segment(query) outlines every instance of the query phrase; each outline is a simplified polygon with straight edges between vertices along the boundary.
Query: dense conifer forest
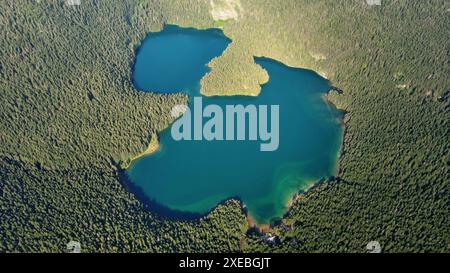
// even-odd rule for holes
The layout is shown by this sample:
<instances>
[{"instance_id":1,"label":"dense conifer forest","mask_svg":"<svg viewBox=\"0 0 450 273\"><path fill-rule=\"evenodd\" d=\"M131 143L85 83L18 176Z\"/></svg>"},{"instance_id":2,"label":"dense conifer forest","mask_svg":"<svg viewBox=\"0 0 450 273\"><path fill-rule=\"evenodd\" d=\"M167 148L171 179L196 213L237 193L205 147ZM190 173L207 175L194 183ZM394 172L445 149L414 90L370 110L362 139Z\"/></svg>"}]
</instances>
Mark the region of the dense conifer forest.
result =
<instances>
[{"instance_id":1,"label":"dense conifer forest","mask_svg":"<svg viewBox=\"0 0 450 273\"><path fill-rule=\"evenodd\" d=\"M85 252L365 252L367 242L379 240L384 252L450 252L450 103L450 2L445 0L408 1L404 0L383 0L381 6L371 6L362 0L181 0L81 0L81 5L68 5L64 0L7 0L0 3L0 184L0 252L62 252L70 240L80 241ZM137 91L130 80L136 50L147 33L161 30L166 23L198 28L220 28L233 41L223 54L210 63L211 71L202 80L202 94L209 95L258 94L261 85L269 79L267 73L253 61L255 56L270 57L291 66L312 69L324 76L343 93L331 92L327 98L345 112L345 137L339 161L339 173L305 193L299 193L287 214L270 228L270 233L277 236L277 243L268 243L264 234L250 229L241 203L237 200L226 201L201 219L190 221L174 221L160 216L130 193L123 182L121 166L146 149L152 136L171 124L170 108L188 101L182 94L162 95Z\"/></svg>"}]
</instances>

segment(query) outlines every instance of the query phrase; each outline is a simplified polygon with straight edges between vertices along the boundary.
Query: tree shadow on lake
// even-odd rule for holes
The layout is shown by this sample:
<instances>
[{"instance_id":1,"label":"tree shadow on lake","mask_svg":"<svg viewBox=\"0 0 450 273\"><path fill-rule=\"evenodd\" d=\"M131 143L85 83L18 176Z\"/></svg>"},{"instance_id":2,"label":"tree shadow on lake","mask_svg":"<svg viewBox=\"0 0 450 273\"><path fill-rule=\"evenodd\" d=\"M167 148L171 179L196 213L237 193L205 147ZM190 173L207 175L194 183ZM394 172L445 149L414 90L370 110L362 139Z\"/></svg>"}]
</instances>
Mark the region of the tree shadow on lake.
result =
<instances>
[{"instance_id":1,"label":"tree shadow on lake","mask_svg":"<svg viewBox=\"0 0 450 273\"><path fill-rule=\"evenodd\" d=\"M159 217L170 220L177 221L195 221L200 219L206 216L216 209L218 206L223 205L227 203L231 200L236 200L241 204L242 210L245 215L248 213L246 208L242 206L242 201L240 197L231 197L224 200L220 202L210 210L204 213L195 213L176 210L167 207L159 203L155 200L148 197L141 188L135 185L128 175L125 170L119 170L118 173L121 182L125 189L134 195L139 202L144 205L144 206L148 211L156 213Z\"/></svg>"},{"instance_id":2,"label":"tree shadow on lake","mask_svg":"<svg viewBox=\"0 0 450 273\"><path fill-rule=\"evenodd\" d=\"M136 199L143 204L145 208L152 212L155 212L158 216L172 220L181 220L188 221L197 220L206 215L205 214L186 212L171 209L159 203L153 199L149 198L140 187L136 186L131 180L126 171L120 170L118 172L121 181L124 187L130 192L135 195Z\"/></svg>"}]
</instances>

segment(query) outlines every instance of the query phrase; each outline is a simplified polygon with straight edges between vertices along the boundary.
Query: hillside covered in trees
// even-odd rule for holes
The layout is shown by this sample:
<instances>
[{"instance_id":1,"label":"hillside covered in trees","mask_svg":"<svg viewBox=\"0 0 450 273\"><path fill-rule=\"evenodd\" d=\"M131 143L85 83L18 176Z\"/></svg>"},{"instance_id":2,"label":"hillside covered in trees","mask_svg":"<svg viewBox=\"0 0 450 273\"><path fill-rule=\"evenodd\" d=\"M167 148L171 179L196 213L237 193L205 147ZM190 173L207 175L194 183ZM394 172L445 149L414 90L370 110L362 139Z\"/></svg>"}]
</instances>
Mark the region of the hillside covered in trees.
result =
<instances>
[{"instance_id":1,"label":"hillside covered in trees","mask_svg":"<svg viewBox=\"0 0 450 273\"><path fill-rule=\"evenodd\" d=\"M444 0L428 1L384 0L381 6L371 6L362 0L278 0L128 0L81 0L81 5L69 5L63 0L19 0L0 2L0 99L2 107L0 114L0 252L65 251L66 244L72 240L81 241L84 251L97 252L260 252L363 252L368 241L378 240L385 252L450 252L450 246L450 123L450 41L450 3ZM170 108L188 100L183 94L159 95L136 90L131 81L131 72L137 47L147 33L161 30L165 24L204 28L220 27L232 42L223 55L213 60L210 73L202 79L202 93L208 95L258 94L261 84L267 81L268 74L253 61L256 55L278 60L290 66L313 69L329 79L344 94L331 93L328 97L338 107L346 111L346 132L337 175L295 199L289 212L271 230L279 239L276 244L267 244L261 234L248 231L249 226L239 201L231 200L220 205L206 216L194 221L177 221L165 219L140 202L124 187L121 165L146 149L152 137L171 123Z\"/></svg>"}]
</instances>

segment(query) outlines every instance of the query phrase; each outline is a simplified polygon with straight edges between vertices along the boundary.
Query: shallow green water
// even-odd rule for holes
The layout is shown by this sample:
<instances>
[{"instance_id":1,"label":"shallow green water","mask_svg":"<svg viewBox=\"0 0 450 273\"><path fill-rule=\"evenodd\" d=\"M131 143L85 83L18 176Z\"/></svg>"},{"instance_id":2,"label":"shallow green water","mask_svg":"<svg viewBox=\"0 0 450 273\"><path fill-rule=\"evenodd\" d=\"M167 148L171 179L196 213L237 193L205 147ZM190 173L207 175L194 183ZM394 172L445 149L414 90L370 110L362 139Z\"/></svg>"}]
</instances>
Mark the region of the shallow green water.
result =
<instances>
[{"instance_id":1,"label":"shallow green water","mask_svg":"<svg viewBox=\"0 0 450 273\"><path fill-rule=\"evenodd\" d=\"M262 89L261 95L255 98L238 96L232 97L203 97L203 105L216 104L225 109L225 105L279 105L279 149L272 152L260 152L260 141L174 141L169 128L160 135L161 151L133 162L128 170L132 188L142 197L158 204L155 208L165 215L177 212L205 214L222 201L232 197L239 197L248 208L249 212L258 223L268 223L282 216L286 209L287 202L295 193L305 189L322 178L334 175L342 134L342 130L339 120L341 114L322 99L323 94L329 90L328 82L312 71L290 68L272 60L257 57L256 62L269 72L270 80ZM191 97L189 107L192 107L194 96L199 96L199 81L208 70L206 64L213 58L221 54L230 41L218 30L197 30L168 26L161 33L148 35L138 52L133 74L133 80L137 88L147 91L169 93L178 91L187 93Z\"/></svg>"}]
</instances>

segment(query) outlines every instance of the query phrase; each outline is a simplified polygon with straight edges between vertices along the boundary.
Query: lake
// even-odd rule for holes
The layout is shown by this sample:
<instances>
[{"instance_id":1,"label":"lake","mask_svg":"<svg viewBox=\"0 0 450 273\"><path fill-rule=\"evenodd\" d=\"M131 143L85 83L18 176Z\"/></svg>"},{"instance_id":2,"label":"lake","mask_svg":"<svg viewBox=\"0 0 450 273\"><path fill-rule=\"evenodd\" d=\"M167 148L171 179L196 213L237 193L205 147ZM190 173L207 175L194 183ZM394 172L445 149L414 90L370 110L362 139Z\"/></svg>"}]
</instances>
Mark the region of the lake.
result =
<instances>
[{"instance_id":1,"label":"lake","mask_svg":"<svg viewBox=\"0 0 450 273\"><path fill-rule=\"evenodd\" d=\"M312 71L288 67L274 60L263 58L255 58L256 63L263 67L269 73L270 79L268 83L262 86L261 94L257 97L234 96L230 97L202 97L203 106L217 105L225 109L225 105L279 105L279 145L277 150L270 152L260 151L260 142L247 140L241 141L175 141L172 137L170 127L160 134L161 149L156 153L134 160L127 171L130 187L137 195L152 203L154 209L164 216L170 217L175 215L179 217L205 214L223 201L232 198L238 198L244 203L253 219L260 224L267 224L282 217L286 211L289 200L297 193L307 189L322 179L334 175L342 138L341 113L323 99L330 88L328 81ZM133 82L136 88L149 92L169 93L183 92L191 98L188 107L192 110L194 97L200 96L200 80L209 70L207 63L214 58L220 56L231 41L225 37L220 30L199 30L182 28L175 26L166 26L161 32L150 34L143 42L137 52L133 73Z\"/></svg>"}]
</instances>

